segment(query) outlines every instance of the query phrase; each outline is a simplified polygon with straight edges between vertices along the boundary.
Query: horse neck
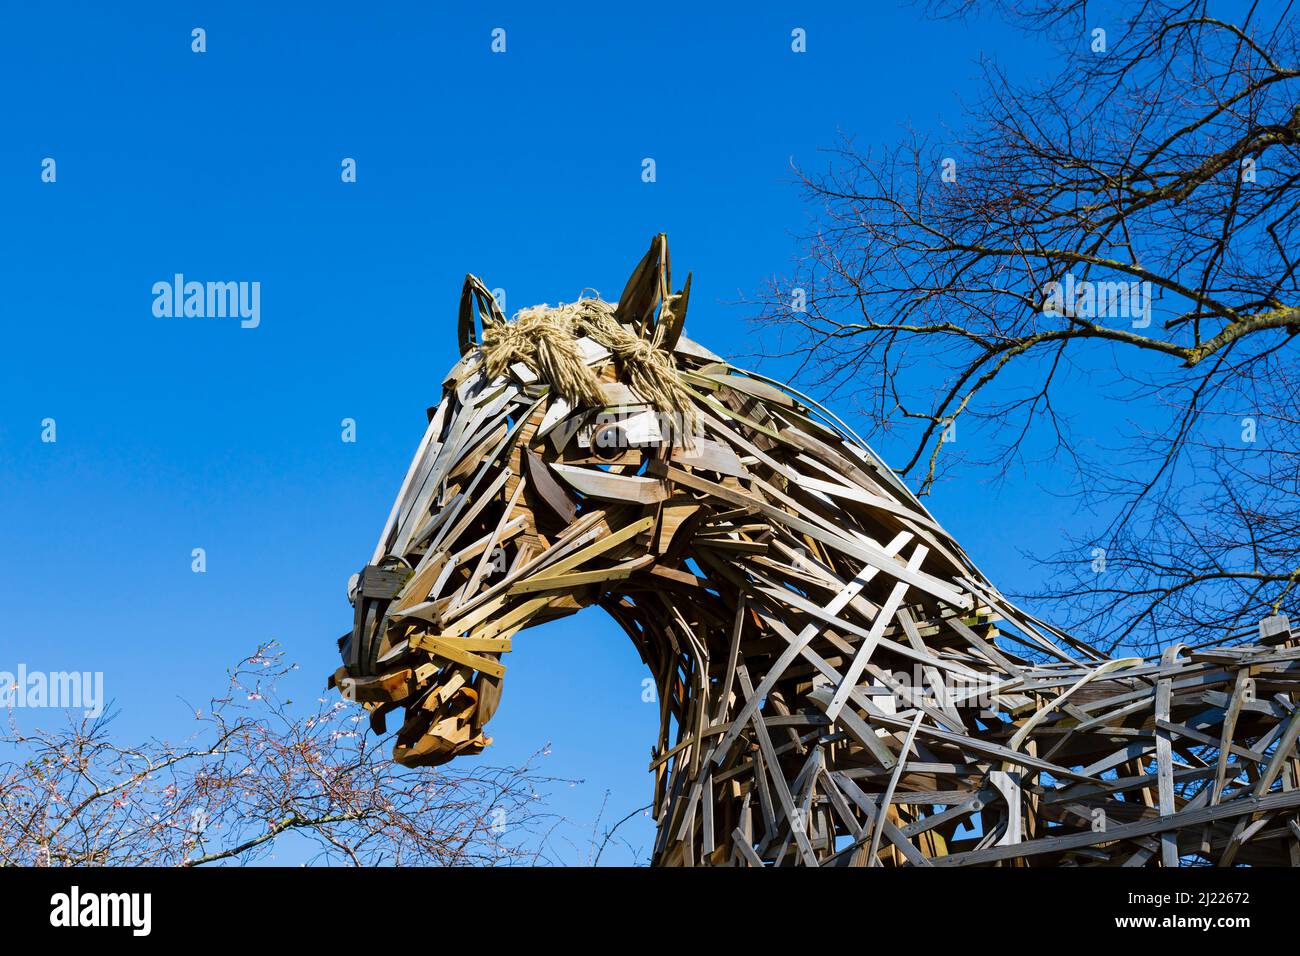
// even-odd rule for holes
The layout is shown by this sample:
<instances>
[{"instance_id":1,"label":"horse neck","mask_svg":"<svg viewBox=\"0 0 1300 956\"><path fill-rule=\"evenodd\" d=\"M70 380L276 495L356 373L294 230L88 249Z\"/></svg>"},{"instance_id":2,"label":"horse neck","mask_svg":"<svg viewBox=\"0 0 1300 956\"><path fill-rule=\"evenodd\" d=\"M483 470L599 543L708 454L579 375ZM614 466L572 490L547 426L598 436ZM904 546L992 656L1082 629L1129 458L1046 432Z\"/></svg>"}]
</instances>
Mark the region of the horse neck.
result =
<instances>
[{"instance_id":1,"label":"horse neck","mask_svg":"<svg viewBox=\"0 0 1300 956\"><path fill-rule=\"evenodd\" d=\"M781 602L753 599L754 571L735 558L699 557L676 566L656 565L638 579L598 601L628 635L652 675L661 724L652 751L653 803L660 826L657 852L669 843L670 809L692 797L686 791L707 774L710 762L725 755L735 741L725 732L743 717L753 729L760 760L775 764L791 752L811 756L823 729L792 724L770 728L766 725L797 714L806 722L827 694L828 678L813 667L804 676L797 658L809 656L799 637L806 623ZM841 660L831 660L826 667L840 666Z\"/></svg>"}]
</instances>

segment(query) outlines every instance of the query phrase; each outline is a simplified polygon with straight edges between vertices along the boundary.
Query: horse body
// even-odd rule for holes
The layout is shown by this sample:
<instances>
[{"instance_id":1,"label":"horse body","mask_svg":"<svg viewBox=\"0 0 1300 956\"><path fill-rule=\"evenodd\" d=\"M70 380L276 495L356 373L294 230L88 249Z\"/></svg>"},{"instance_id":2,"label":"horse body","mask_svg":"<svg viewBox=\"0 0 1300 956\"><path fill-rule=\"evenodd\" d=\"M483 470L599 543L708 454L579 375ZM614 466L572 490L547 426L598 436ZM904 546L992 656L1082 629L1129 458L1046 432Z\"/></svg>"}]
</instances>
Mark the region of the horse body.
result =
<instances>
[{"instance_id":1,"label":"horse body","mask_svg":"<svg viewBox=\"0 0 1300 956\"><path fill-rule=\"evenodd\" d=\"M655 680L661 720L652 763L657 864L954 865L983 863L1176 865L1188 859L1300 865L1297 680L1300 652L1285 620L1267 621L1259 645L1192 651L1178 646L1157 659L1111 659L1010 604L887 466L838 419L789 387L737 369L682 334L690 287L672 294L666 240L658 236L616 305L595 300L526 311L508 324L481 282L468 276L459 315L463 357L450 374L371 559L349 588L355 612L335 684L370 710L372 726L382 731L387 714L404 708L393 757L408 766L431 765L484 750L488 723L501 700L506 655L520 630L596 604L629 635Z\"/></svg>"}]
</instances>

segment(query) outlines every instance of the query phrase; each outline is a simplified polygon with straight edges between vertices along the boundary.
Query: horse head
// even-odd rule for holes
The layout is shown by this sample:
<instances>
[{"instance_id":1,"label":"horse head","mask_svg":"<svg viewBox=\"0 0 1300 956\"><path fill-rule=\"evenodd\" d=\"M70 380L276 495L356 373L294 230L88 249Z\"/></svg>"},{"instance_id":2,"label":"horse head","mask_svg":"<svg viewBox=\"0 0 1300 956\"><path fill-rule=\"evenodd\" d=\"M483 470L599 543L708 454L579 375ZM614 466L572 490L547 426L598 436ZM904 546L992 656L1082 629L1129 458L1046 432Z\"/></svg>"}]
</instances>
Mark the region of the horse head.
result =
<instances>
[{"instance_id":1,"label":"horse head","mask_svg":"<svg viewBox=\"0 0 1300 956\"><path fill-rule=\"evenodd\" d=\"M666 567L678 568L689 556L683 544L671 550L676 531L697 508L690 494L671 494L664 479L648 474L655 462L704 463L708 456L727 458L720 466L734 472L740 464L698 431L697 393L682 376L682 358L695 368L722 362L682 336L691 280L673 294L666 237L659 235L634 271L617 305L595 298L524 310L510 323L479 278L466 276L459 313L461 359L444 379L440 404L428 410L428 425L371 559L348 584L355 625L339 642L345 663L332 678L344 695L365 704L377 729L397 706L406 709L393 757L407 766L438 764L458 755L479 753L490 741L483 729L497 708L512 637L521 630L599 602L633 629L647 613L664 614L639 597Z\"/></svg>"}]
</instances>

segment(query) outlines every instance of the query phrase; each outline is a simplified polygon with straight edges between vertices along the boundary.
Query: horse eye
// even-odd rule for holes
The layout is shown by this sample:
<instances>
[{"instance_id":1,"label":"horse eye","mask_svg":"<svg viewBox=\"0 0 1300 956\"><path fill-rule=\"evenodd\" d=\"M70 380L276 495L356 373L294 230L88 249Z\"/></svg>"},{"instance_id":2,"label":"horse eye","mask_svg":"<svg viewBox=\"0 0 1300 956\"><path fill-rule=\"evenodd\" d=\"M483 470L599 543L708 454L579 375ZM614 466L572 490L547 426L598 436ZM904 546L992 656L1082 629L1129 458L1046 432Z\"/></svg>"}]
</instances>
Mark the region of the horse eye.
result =
<instances>
[{"instance_id":1,"label":"horse eye","mask_svg":"<svg viewBox=\"0 0 1300 956\"><path fill-rule=\"evenodd\" d=\"M596 456L603 459L613 459L619 457L624 450L625 442L623 433L617 424L608 424L597 429L593 434L591 446Z\"/></svg>"}]
</instances>

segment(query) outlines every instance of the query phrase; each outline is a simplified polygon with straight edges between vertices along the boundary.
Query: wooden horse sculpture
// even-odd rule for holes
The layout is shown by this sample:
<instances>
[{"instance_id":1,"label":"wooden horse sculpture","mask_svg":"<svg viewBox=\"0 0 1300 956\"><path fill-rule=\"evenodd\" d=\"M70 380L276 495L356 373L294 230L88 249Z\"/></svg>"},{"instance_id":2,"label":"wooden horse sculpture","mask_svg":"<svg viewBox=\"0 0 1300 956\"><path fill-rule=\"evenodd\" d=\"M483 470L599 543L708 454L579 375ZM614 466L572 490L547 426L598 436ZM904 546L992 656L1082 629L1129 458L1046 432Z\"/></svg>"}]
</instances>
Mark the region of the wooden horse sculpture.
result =
<instances>
[{"instance_id":1,"label":"wooden horse sculpture","mask_svg":"<svg viewBox=\"0 0 1300 956\"><path fill-rule=\"evenodd\" d=\"M1300 642L1283 617L1265 619L1255 645L1170 649L1158 658L1113 660L1009 604L887 466L837 418L788 386L736 368L682 334L690 287L671 293L667 240L659 235L615 305L593 298L523 311L509 323L479 279L467 277L460 310L461 361L451 370L371 559L349 587L355 615L333 683L370 711L372 727L383 733L387 713L404 708L393 756L404 765L432 765L484 749L515 636L530 626L598 604L626 631L657 683L661 725L651 762L656 864L862 866L1300 864Z\"/></svg>"}]
</instances>

